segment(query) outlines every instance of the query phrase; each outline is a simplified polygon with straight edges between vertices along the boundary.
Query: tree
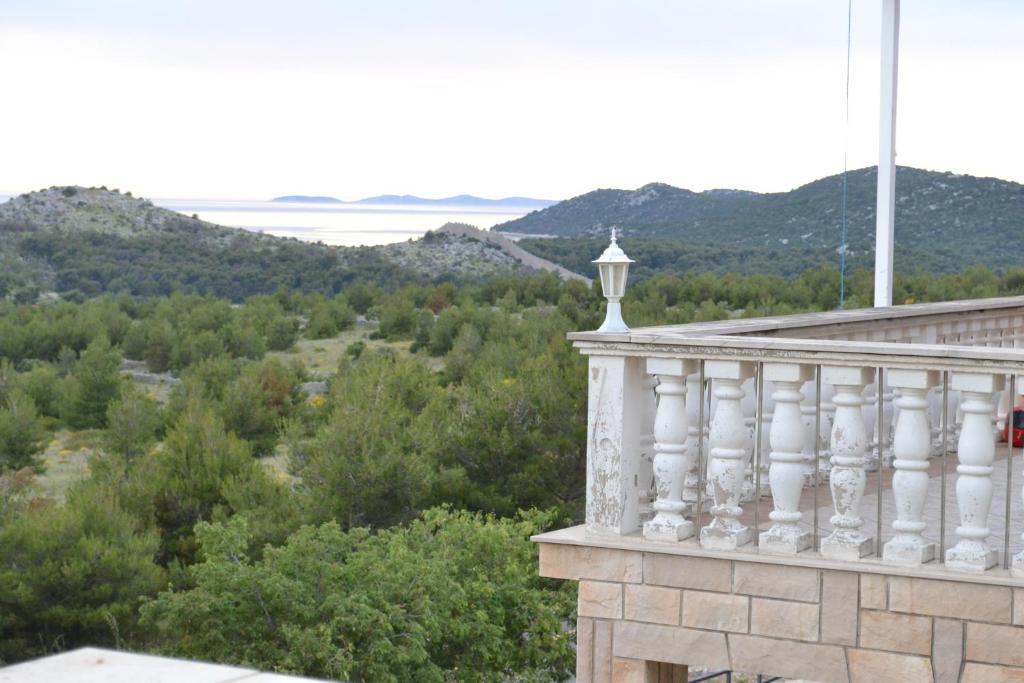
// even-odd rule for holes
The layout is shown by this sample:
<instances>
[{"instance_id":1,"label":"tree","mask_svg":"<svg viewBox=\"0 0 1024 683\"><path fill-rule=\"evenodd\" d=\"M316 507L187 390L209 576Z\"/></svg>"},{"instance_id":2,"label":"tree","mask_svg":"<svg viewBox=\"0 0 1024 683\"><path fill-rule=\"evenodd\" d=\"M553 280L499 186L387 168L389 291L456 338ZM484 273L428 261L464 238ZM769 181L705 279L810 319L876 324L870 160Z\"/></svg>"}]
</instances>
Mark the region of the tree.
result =
<instances>
[{"instance_id":1,"label":"tree","mask_svg":"<svg viewBox=\"0 0 1024 683\"><path fill-rule=\"evenodd\" d=\"M249 442L257 455L265 455L272 452L277 442L277 432L280 421L289 416L296 398L298 378L292 370L275 359L261 364L250 364L244 367L239 377L225 388L223 399L223 414L226 427L239 437Z\"/></svg>"},{"instance_id":2,"label":"tree","mask_svg":"<svg viewBox=\"0 0 1024 683\"><path fill-rule=\"evenodd\" d=\"M355 322L356 314L341 297L330 300L319 300L312 307L309 314L309 319L305 329L306 336L311 339L323 339L336 336L339 332L352 326Z\"/></svg>"},{"instance_id":3,"label":"tree","mask_svg":"<svg viewBox=\"0 0 1024 683\"><path fill-rule=\"evenodd\" d=\"M9 392L5 402L6 404L0 411L0 470L15 470L36 464L34 456L39 452L46 433L38 416L35 405L29 397L16 389Z\"/></svg>"},{"instance_id":4,"label":"tree","mask_svg":"<svg viewBox=\"0 0 1024 683\"><path fill-rule=\"evenodd\" d=\"M117 351L111 347L105 335L101 335L93 340L82 354L65 385L65 398L62 410L62 416L69 426L76 428L104 427L106 423L108 404L119 395L122 379L119 371L120 365L120 357Z\"/></svg>"},{"instance_id":5,"label":"tree","mask_svg":"<svg viewBox=\"0 0 1024 683\"><path fill-rule=\"evenodd\" d=\"M124 392L121 397L110 404L107 411L107 420L106 443L110 450L129 459L140 457L156 441L158 432L162 428L163 421L158 403L144 394L136 388L132 387Z\"/></svg>"},{"instance_id":6,"label":"tree","mask_svg":"<svg viewBox=\"0 0 1024 683\"><path fill-rule=\"evenodd\" d=\"M411 426L438 387L430 371L416 360L392 358L381 354L363 353L351 367L341 372L331 385L331 414L311 439L291 444L292 468L300 478L308 512L314 520L338 519L345 527L369 525L376 528L408 520L426 505L433 478L433 465L424 459Z\"/></svg>"},{"instance_id":7,"label":"tree","mask_svg":"<svg viewBox=\"0 0 1024 683\"><path fill-rule=\"evenodd\" d=\"M223 423L205 402L193 396L163 441L163 448L151 450L140 458L126 464L127 483L123 493L126 507L141 519L154 519L161 537L159 559L162 565L176 559L188 563L195 559L196 546L192 531L197 521L213 519L215 515L228 516L237 512L242 491L248 487L260 492L271 488L266 471L252 457L248 445L226 431ZM270 505L268 497L263 502ZM278 490L278 497L285 495Z\"/></svg>"},{"instance_id":8,"label":"tree","mask_svg":"<svg viewBox=\"0 0 1024 683\"><path fill-rule=\"evenodd\" d=\"M51 364L37 364L29 371L20 375L16 379L16 384L34 403L40 414L49 417L58 417L60 408L59 378L56 368Z\"/></svg>"},{"instance_id":9,"label":"tree","mask_svg":"<svg viewBox=\"0 0 1024 683\"><path fill-rule=\"evenodd\" d=\"M14 660L49 654L55 650L90 645L117 646L137 640L136 622L138 605L145 596L154 595L164 583L164 572L152 562L159 543L155 532L140 527L137 519L122 509L112 488L87 482L70 490L65 505L34 504L0 525L0 643L0 660Z\"/></svg>"},{"instance_id":10,"label":"tree","mask_svg":"<svg viewBox=\"0 0 1024 683\"><path fill-rule=\"evenodd\" d=\"M143 357L149 370L156 373L164 372L170 369L172 356L177 337L171 323L166 320L159 320L151 324L146 334L146 342Z\"/></svg>"},{"instance_id":11,"label":"tree","mask_svg":"<svg viewBox=\"0 0 1024 683\"><path fill-rule=\"evenodd\" d=\"M307 675L357 681L419 681L564 680L571 674L573 633L562 626L575 602L572 582L559 584L536 576L536 551L528 538L554 521L537 513L504 520L435 508L410 524L371 535L361 528L345 532L334 522L300 528L280 548L267 548L256 562L246 552L251 543L245 517L236 517L224 524L198 524L196 531L204 560L189 569L191 589L165 592L142 608L143 622L159 633L161 649L170 654Z\"/></svg>"}]
</instances>

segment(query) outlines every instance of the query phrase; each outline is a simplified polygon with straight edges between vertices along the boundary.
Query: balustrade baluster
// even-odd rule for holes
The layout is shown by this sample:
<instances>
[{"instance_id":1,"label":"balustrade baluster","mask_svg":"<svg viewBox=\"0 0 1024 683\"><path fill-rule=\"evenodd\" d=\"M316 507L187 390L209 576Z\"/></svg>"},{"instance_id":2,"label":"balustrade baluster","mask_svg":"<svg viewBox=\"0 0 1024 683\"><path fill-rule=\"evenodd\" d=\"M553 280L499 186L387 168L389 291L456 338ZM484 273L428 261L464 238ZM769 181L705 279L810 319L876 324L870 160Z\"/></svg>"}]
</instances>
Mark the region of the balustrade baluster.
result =
<instances>
[{"instance_id":1,"label":"balustrade baluster","mask_svg":"<svg viewBox=\"0 0 1024 683\"><path fill-rule=\"evenodd\" d=\"M746 439L745 449L753 454L756 434L756 410L755 391L756 383L753 379L749 379L741 385L744 395L741 402ZM751 502L756 499L755 486L755 479L753 469L754 463L748 459L744 472L744 481L741 493L741 503Z\"/></svg>"},{"instance_id":2,"label":"balustrade baluster","mask_svg":"<svg viewBox=\"0 0 1024 683\"><path fill-rule=\"evenodd\" d=\"M879 398L876 384L872 384L865 388L864 395L864 400L861 406L862 418L865 424L865 429L869 439L865 456L865 471L870 472L878 470L881 459L879 447L880 441L877 421L878 415L877 405Z\"/></svg>"},{"instance_id":3,"label":"balustrade baluster","mask_svg":"<svg viewBox=\"0 0 1024 683\"><path fill-rule=\"evenodd\" d=\"M738 520L743 511L740 503L746 466L750 458L746 427L741 403L744 396L743 382L754 375L754 364L737 361L705 361L706 376L711 378L717 400L710 429L710 460L709 475L714 503L711 512L713 516L711 523L701 530L700 542L703 547L718 549L734 549L753 540L753 531Z\"/></svg>"},{"instance_id":4,"label":"balustrade baluster","mask_svg":"<svg viewBox=\"0 0 1024 683\"><path fill-rule=\"evenodd\" d=\"M836 393L833 399L836 410L830 438L831 461L830 486L836 514L830 520L834 528L830 535L821 541L822 556L845 560L857 560L873 551L873 539L859 531L864 522L860 514L860 507L866 485L865 464L868 440L861 409L864 400L862 394L865 385L872 381L875 372L869 368L822 366L823 380L835 388Z\"/></svg>"},{"instance_id":5,"label":"balustrade baluster","mask_svg":"<svg viewBox=\"0 0 1024 683\"><path fill-rule=\"evenodd\" d=\"M828 459L828 446L824 439L829 431L830 418L826 412L824 402L819 412L815 383L811 382L804 387L805 400L800 405L801 420L803 427L803 438L802 451L804 459L804 486L811 486L816 485L826 480L830 466ZM816 415L819 425L815 425Z\"/></svg>"},{"instance_id":6,"label":"balustrade baluster","mask_svg":"<svg viewBox=\"0 0 1024 683\"><path fill-rule=\"evenodd\" d=\"M657 496L653 505L654 517L643 524L643 535L645 539L663 541L678 541L692 536L694 525L684 514L688 506L682 499L683 486L687 473L695 465L695 452L688 448L688 420L685 406L686 376L695 371L695 362L677 359L651 358L647 360L647 372L657 376L659 383L655 390L658 397L654 423L654 452L653 471Z\"/></svg>"},{"instance_id":7,"label":"balustrade baluster","mask_svg":"<svg viewBox=\"0 0 1024 683\"><path fill-rule=\"evenodd\" d=\"M703 429L705 438L708 432L700 424L700 409L705 393L702 389L698 372L687 376L686 383L685 407L688 421L688 435L687 446L692 456L694 464L688 471L685 477L682 499L689 504L691 510L695 510L698 499L697 489L700 483L700 475L697 469L697 463L706 462L706 445L704 454L699 453L702 440L699 436L698 429ZM705 511L708 509L708 500L702 496L701 504ZM699 454L705 457L699 459ZM702 441L707 444L706 438Z\"/></svg>"},{"instance_id":8,"label":"balustrade baluster","mask_svg":"<svg viewBox=\"0 0 1024 683\"><path fill-rule=\"evenodd\" d=\"M644 432L641 437L641 455L638 467L638 476L639 514L641 521L648 521L653 514L652 502L654 498L653 479L654 438L653 430L657 401L657 396L655 391L658 381L655 376L645 375L642 385L643 407L643 426Z\"/></svg>"},{"instance_id":9,"label":"balustrade baluster","mask_svg":"<svg viewBox=\"0 0 1024 683\"><path fill-rule=\"evenodd\" d=\"M963 400L961 407L963 416L958 443L958 458L956 494L961 523L956 532L959 539L955 546L946 551L945 564L950 569L979 572L986 570L998 564L998 552L989 547L986 540L991 533L987 524L992 500L993 488L991 477L995 455L995 438L991 420L994 408L991 401L993 393L1002 389L1004 378L997 375L953 372L951 386L961 392Z\"/></svg>"},{"instance_id":10,"label":"balustrade baluster","mask_svg":"<svg viewBox=\"0 0 1024 683\"><path fill-rule=\"evenodd\" d=\"M883 546L883 560L896 564L915 565L931 561L935 556L935 544L927 541L921 534L927 527L923 514L929 484L928 461L931 448L931 433L928 416L929 404L927 396L930 388L939 383L938 373L932 371L893 369L888 372L888 384L900 392L895 402L899 410L896 416L893 446L895 474L891 483L897 511L897 518L892 525L896 535Z\"/></svg>"},{"instance_id":11,"label":"balustrade baluster","mask_svg":"<svg viewBox=\"0 0 1024 683\"><path fill-rule=\"evenodd\" d=\"M798 509L804 477L804 427L801 414L802 386L813 377L812 367L803 365L776 363L767 363L763 366L766 379L773 382L775 389L771 396L775 403L769 438L771 448L769 478L774 507L769 516L773 524L769 530L760 534L759 543L762 551L783 554L794 554L809 547L811 543L811 534L799 526L803 515Z\"/></svg>"}]
</instances>

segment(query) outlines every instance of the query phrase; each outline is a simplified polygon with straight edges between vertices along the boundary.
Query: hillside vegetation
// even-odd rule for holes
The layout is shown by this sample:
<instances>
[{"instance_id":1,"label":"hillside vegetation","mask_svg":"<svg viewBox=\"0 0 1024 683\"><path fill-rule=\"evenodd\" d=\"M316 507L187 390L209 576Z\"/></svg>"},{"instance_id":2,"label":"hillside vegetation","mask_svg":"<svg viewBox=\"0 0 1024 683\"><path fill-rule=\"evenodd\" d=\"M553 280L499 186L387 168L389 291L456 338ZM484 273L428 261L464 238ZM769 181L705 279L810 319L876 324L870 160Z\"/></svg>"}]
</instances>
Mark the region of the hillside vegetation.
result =
<instances>
[{"instance_id":1,"label":"hillside vegetation","mask_svg":"<svg viewBox=\"0 0 1024 683\"><path fill-rule=\"evenodd\" d=\"M55 187L18 196L0 205L0 296L13 296L22 301L34 301L41 292L54 292L73 299L109 292L148 296L165 295L178 291L217 295L237 301L256 294L269 294L280 288L334 295L358 279L394 288L405 284L446 282L469 283L500 275L558 268L533 256L517 255L497 244L491 243L461 226L436 231L424 239L380 247L343 248L256 233L214 224L158 207L146 200L102 188Z\"/></svg>"},{"instance_id":2,"label":"hillside vegetation","mask_svg":"<svg viewBox=\"0 0 1024 683\"><path fill-rule=\"evenodd\" d=\"M707 270L774 273L791 276L825 261L836 262L839 247L842 210L842 175L821 179L787 192L766 194L731 190L713 190L699 193L662 184L649 184L637 190L597 190L495 227L506 232L604 240L613 226L666 267L700 267ZM1024 185L1008 181L899 167L897 171L896 236L897 267L952 272L977 263L999 268L1024 263L1020 251L1011 247L1024 229ZM876 184L875 167L851 171L848 178L848 255L856 264L869 266L873 255ZM584 257L593 258L598 253L581 242L563 244L522 241L524 248L571 268L579 268ZM691 256L700 252L699 263Z\"/></svg>"}]
</instances>

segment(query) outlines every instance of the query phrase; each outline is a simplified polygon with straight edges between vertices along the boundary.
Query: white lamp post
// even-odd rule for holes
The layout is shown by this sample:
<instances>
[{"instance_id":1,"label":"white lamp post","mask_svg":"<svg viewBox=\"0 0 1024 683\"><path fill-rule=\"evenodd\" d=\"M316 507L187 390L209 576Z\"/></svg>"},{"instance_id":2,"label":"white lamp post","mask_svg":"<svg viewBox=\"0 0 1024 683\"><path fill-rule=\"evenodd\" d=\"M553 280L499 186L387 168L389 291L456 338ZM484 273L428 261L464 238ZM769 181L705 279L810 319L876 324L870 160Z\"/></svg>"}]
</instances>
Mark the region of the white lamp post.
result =
<instances>
[{"instance_id":1,"label":"white lamp post","mask_svg":"<svg viewBox=\"0 0 1024 683\"><path fill-rule=\"evenodd\" d=\"M605 320L597 332L610 333L627 333L629 329L623 320L621 313L621 301L625 290L629 265L634 262L623 251L617 244L615 231L613 227L610 245L595 262L598 266L603 292L608 301Z\"/></svg>"}]
</instances>

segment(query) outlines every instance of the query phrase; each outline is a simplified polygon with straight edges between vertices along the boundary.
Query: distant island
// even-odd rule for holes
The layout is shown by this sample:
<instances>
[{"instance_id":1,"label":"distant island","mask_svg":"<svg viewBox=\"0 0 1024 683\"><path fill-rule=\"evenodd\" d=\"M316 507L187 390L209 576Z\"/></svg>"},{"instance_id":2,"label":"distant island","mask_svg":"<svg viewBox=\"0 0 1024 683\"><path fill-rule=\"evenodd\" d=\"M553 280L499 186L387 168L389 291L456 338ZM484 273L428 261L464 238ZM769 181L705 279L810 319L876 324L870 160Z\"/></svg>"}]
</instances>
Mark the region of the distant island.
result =
<instances>
[{"instance_id":1,"label":"distant island","mask_svg":"<svg viewBox=\"0 0 1024 683\"><path fill-rule=\"evenodd\" d=\"M381 195L348 202L334 197L320 196L289 195L275 198L270 201L274 202L338 204L427 205L494 207L506 206L511 207L527 207L544 208L557 204L557 200L551 200L522 197L509 197L498 199L492 199L482 198L470 195L459 195L437 199L422 198L410 195Z\"/></svg>"},{"instance_id":2,"label":"distant island","mask_svg":"<svg viewBox=\"0 0 1024 683\"><path fill-rule=\"evenodd\" d=\"M270 201L275 202L304 203L331 204L339 204L346 203L334 197L321 196L289 195L274 198Z\"/></svg>"}]
</instances>

